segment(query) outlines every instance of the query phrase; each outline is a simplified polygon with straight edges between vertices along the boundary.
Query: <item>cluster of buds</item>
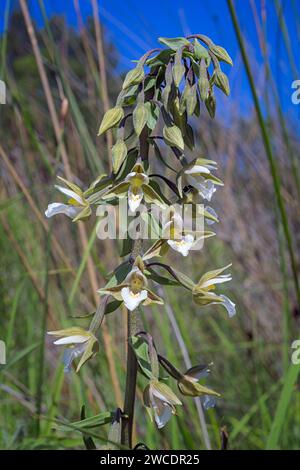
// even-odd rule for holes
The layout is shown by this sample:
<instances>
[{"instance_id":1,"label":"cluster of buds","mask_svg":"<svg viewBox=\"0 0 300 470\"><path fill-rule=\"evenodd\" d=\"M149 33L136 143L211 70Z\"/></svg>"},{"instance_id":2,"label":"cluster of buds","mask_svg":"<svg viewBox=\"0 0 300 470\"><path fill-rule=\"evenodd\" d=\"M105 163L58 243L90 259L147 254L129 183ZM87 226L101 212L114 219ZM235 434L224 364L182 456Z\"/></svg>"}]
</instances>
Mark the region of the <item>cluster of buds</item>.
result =
<instances>
[{"instance_id":1,"label":"cluster of buds","mask_svg":"<svg viewBox=\"0 0 300 470\"><path fill-rule=\"evenodd\" d=\"M225 306L230 317L235 313L235 304L224 295L215 292L216 285L231 280L231 276L222 272L231 265L202 274L198 284L169 264L155 260L167 256L169 248L186 258L198 242L215 235L210 229L197 230L182 228L182 215L174 209L174 205L189 204L193 209L192 219L202 217L208 226L219 221L217 214L206 202L210 202L215 192L224 183L215 175L217 163L202 156L188 160L186 150L194 151L194 133L188 119L199 116L203 104L212 118L216 110L215 86L229 95L228 79L221 69L221 62L232 65L232 61L224 48L216 45L206 36L194 35L187 38L159 38L160 43L168 48L151 50L137 62L136 67L127 74L115 106L105 113L99 129L99 135L113 129L116 142L112 149L112 172L108 175L100 175L86 190L60 177L65 186L57 186L58 190L69 198L67 202L50 204L46 212L47 217L62 213L76 221L85 220L91 216L93 207L106 203L116 204L120 198L126 198L130 212L134 215L142 203L160 208L167 214L166 221L162 223L149 212L147 220L149 225L156 223L160 229L161 236L147 249L140 243L138 253L133 240L130 251L122 250L129 257L117 268L108 283L98 291L103 303L100 315L116 310L123 304L131 313L141 306L163 303L163 299L149 288L149 282L181 286L189 291L195 303L202 307L215 304ZM144 393L144 403L159 428L164 426L181 402L170 388L159 375L159 364L177 381L179 391L186 396L202 396L204 407L211 406L218 394L197 381L207 375L209 370L206 366L196 366L182 374L166 359L157 353L150 335L137 335L130 339L141 370L148 380ZM97 351L96 329L101 325L101 321L94 321L88 332L75 327L50 333L59 337L55 344L68 346L65 362L67 371L75 357L82 356L76 370ZM177 172L174 179L154 172L155 161ZM167 158L167 148L172 154ZM166 270L167 277L161 273Z\"/></svg>"}]
</instances>

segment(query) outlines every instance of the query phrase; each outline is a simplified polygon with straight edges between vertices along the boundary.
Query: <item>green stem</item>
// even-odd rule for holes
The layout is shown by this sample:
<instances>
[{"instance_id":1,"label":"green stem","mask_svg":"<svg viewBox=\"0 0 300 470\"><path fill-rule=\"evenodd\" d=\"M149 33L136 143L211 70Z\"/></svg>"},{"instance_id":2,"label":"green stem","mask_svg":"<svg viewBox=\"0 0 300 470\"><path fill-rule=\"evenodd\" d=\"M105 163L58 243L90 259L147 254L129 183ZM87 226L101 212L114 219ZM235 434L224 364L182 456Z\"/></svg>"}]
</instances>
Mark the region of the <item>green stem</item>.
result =
<instances>
[{"instance_id":1,"label":"green stem","mask_svg":"<svg viewBox=\"0 0 300 470\"><path fill-rule=\"evenodd\" d=\"M263 141L269 164L274 187L275 195L282 223L284 235L286 240L294 281L298 304L300 304L300 289L297 272L297 267L296 260L294 255L292 239L289 227L287 215L281 192L281 184L276 162L274 158L266 126L260 106L258 96L256 90L255 85L250 66L244 44L238 21L232 1L233 0L227 0L228 6L240 49L245 67L252 94L257 116L261 130Z\"/></svg>"}]
</instances>

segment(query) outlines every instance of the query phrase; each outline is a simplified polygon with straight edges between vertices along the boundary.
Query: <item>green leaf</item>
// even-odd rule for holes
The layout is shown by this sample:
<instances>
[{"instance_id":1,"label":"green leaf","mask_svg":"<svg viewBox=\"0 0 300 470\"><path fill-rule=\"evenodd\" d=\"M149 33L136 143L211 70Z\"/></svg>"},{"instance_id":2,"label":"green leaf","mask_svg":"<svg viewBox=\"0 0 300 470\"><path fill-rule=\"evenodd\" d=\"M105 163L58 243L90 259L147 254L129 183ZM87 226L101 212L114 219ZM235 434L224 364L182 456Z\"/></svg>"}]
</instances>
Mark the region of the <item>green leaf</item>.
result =
<instances>
[{"instance_id":1,"label":"green leaf","mask_svg":"<svg viewBox=\"0 0 300 470\"><path fill-rule=\"evenodd\" d=\"M155 127L159 117L159 109L154 102L150 102L149 101L145 103L145 107L147 108L148 112L147 127L151 130L153 130Z\"/></svg>"},{"instance_id":2,"label":"green leaf","mask_svg":"<svg viewBox=\"0 0 300 470\"><path fill-rule=\"evenodd\" d=\"M145 339L135 336L131 336L131 345L134 351L139 365L142 371L145 375L147 378L152 379L153 377L149 355L148 349L148 345Z\"/></svg>"},{"instance_id":3,"label":"green leaf","mask_svg":"<svg viewBox=\"0 0 300 470\"><path fill-rule=\"evenodd\" d=\"M266 448L267 450L274 449L278 448L279 441L286 418L289 404L291 401L293 392L297 391L295 389L296 383L299 375L300 369L300 364L290 364L289 369L288 369L283 382L283 386L278 403L276 409L274 418L272 424L271 430L267 441Z\"/></svg>"},{"instance_id":4,"label":"green leaf","mask_svg":"<svg viewBox=\"0 0 300 470\"><path fill-rule=\"evenodd\" d=\"M162 38L158 38L158 41L173 50L177 50L182 47L184 46L188 46L190 44L188 40L187 39L183 37L169 38L164 38L160 37Z\"/></svg>"},{"instance_id":5,"label":"green leaf","mask_svg":"<svg viewBox=\"0 0 300 470\"><path fill-rule=\"evenodd\" d=\"M157 192L149 185L143 185L143 189L145 201L147 203L151 203L155 204L164 209L166 206L165 202L163 200Z\"/></svg>"},{"instance_id":6,"label":"green leaf","mask_svg":"<svg viewBox=\"0 0 300 470\"><path fill-rule=\"evenodd\" d=\"M173 51L169 49L165 49L155 56L151 58L146 61L146 65L150 67L156 67L160 65L167 65L169 62L171 57L174 53Z\"/></svg>"},{"instance_id":7,"label":"green leaf","mask_svg":"<svg viewBox=\"0 0 300 470\"><path fill-rule=\"evenodd\" d=\"M81 431L87 429L94 428L107 424L111 422L114 415L114 413L112 412L102 412L92 417L70 423L70 426L71 426L77 430ZM67 425L57 425L56 429L59 431L63 431L64 432L68 431L72 431L73 429L66 424Z\"/></svg>"}]
</instances>

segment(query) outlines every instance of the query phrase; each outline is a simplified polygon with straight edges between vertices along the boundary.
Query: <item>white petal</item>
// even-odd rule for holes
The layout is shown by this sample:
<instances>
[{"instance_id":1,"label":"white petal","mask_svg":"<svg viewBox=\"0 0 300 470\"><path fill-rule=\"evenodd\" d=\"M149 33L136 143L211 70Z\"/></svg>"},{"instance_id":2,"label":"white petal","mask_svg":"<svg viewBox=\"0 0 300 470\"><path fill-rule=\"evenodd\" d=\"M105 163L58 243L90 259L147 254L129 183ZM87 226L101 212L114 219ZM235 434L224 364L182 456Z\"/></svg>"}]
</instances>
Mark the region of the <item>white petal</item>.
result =
<instances>
[{"instance_id":1,"label":"white petal","mask_svg":"<svg viewBox=\"0 0 300 470\"><path fill-rule=\"evenodd\" d=\"M211 199L213 195L216 191L216 188L212 181L208 180L204 182L206 183L201 184L201 182L198 189L201 196L209 201L211 201Z\"/></svg>"},{"instance_id":2,"label":"white petal","mask_svg":"<svg viewBox=\"0 0 300 470\"><path fill-rule=\"evenodd\" d=\"M148 294L146 290L143 290L136 294L130 291L129 287L125 287L121 289L121 295L124 301L125 305L128 309L128 310L133 311L141 302L147 298Z\"/></svg>"},{"instance_id":3,"label":"white petal","mask_svg":"<svg viewBox=\"0 0 300 470\"><path fill-rule=\"evenodd\" d=\"M136 194L133 193L131 187L130 187L128 191L128 203L129 207L132 212L135 212L136 210L139 206L143 198L143 193L142 188L138 188L138 190Z\"/></svg>"},{"instance_id":4,"label":"white petal","mask_svg":"<svg viewBox=\"0 0 300 470\"><path fill-rule=\"evenodd\" d=\"M216 190L215 186L211 180L206 180L202 177L198 177L197 179L192 176L188 176L187 178L190 185L197 189L199 193L203 198L208 200L209 201L211 200L212 196Z\"/></svg>"},{"instance_id":5,"label":"white petal","mask_svg":"<svg viewBox=\"0 0 300 470\"><path fill-rule=\"evenodd\" d=\"M200 165L196 165L190 169L186 170L185 173L185 174L189 175L190 174L199 174L201 173L210 174L210 170L208 165L207 167ZM210 166L211 170L212 169L215 168Z\"/></svg>"},{"instance_id":6,"label":"white petal","mask_svg":"<svg viewBox=\"0 0 300 470\"><path fill-rule=\"evenodd\" d=\"M64 214L71 218L74 218L82 209L82 208L70 205L59 203L52 203L50 204L49 204L47 209L45 212L46 217L49 218L55 215L60 214Z\"/></svg>"},{"instance_id":7,"label":"white petal","mask_svg":"<svg viewBox=\"0 0 300 470\"><path fill-rule=\"evenodd\" d=\"M190 235L183 236L181 240L168 240L167 242L171 248L180 253L184 256L187 256L190 250L194 243L194 238L193 236L189 234Z\"/></svg>"},{"instance_id":8,"label":"white petal","mask_svg":"<svg viewBox=\"0 0 300 470\"><path fill-rule=\"evenodd\" d=\"M232 278L231 274L226 274L228 275L221 275L215 278L208 280L201 284L201 288L205 288L210 286L213 285L230 281L232 280Z\"/></svg>"},{"instance_id":9,"label":"white petal","mask_svg":"<svg viewBox=\"0 0 300 470\"><path fill-rule=\"evenodd\" d=\"M163 428L168 421L169 421L172 415L172 408L166 403L164 403L163 406L163 412L158 413L158 409L154 407L154 411L155 421L159 429Z\"/></svg>"},{"instance_id":10,"label":"white petal","mask_svg":"<svg viewBox=\"0 0 300 470\"><path fill-rule=\"evenodd\" d=\"M87 341L88 341L89 337L88 336L80 335L74 335L62 338L61 338L55 341L54 344L57 345L74 344L83 343Z\"/></svg>"},{"instance_id":11,"label":"white petal","mask_svg":"<svg viewBox=\"0 0 300 470\"><path fill-rule=\"evenodd\" d=\"M74 359L82 355L85 350L86 345L85 344L81 344L73 348L68 348L64 350L63 359L62 361L65 367L64 368L64 372L69 373L71 370L72 363Z\"/></svg>"},{"instance_id":12,"label":"white petal","mask_svg":"<svg viewBox=\"0 0 300 470\"><path fill-rule=\"evenodd\" d=\"M216 405L216 399L213 397L209 395L204 395L201 400L202 402L202 404L205 410L209 410L207 409L212 408Z\"/></svg>"},{"instance_id":13,"label":"white petal","mask_svg":"<svg viewBox=\"0 0 300 470\"><path fill-rule=\"evenodd\" d=\"M55 185L56 190L57 189L64 194L75 200L80 204L83 205L84 203L84 202L81 196L76 193L70 189L69 188L65 188L61 186L57 185Z\"/></svg>"},{"instance_id":14,"label":"white petal","mask_svg":"<svg viewBox=\"0 0 300 470\"><path fill-rule=\"evenodd\" d=\"M236 313L236 307L235 303L231 301L228 297L224 295L219 295L221 296L219 297L223 299L223 305L226 309L230 318L234 316Z\"/></svg>"}]
</instances>

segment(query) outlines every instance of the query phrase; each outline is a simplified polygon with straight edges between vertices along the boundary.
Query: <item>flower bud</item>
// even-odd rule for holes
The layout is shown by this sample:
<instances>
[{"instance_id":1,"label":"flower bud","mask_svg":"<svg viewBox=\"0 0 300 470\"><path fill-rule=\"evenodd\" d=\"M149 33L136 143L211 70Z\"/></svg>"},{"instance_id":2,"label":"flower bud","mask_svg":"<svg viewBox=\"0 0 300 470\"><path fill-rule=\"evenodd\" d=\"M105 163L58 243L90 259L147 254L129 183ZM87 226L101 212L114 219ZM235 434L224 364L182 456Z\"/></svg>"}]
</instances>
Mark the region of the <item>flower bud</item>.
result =
<instances>
[{"instance_id":1,"label":"flower bud","mask_svg":"<svg viewBox=\"0 0 300 470\"><path fill-rule=\"evenodd\" d=\"M125 142L122 140L118 140L114 146L112 148L112 161L113 169L114 173L118 173L119 170L123 162L127 155L127 148Z\"/></svg>"},{"instance_id":2,"label":"flower bud","mask_svg":"<svg viewBox=\"0 0 300 470\"><path fill-rule=\"evenodd\" d=\"M229 65L233 65L233 64L232 60L227 51L222 47L217 45L213 45L209 47L211 51L218 59L223 61L229 64Z\"/></svg>"},{"instance_id":3,"label":"flower bud","mask_svg":"<svg viewBox=\"0 0 300 470\"><path fill-rule=\"evenodd\" d=\"M141 133L147 122L148 118L148 108L143 104L145 103L139 103L133 112L133 124L136 135L139 136Z\"/></svg>"},{"instance_id":4,"label":"flower bud","mask_svg":"<svg viewBox=\"0 0 300 470\"><path fill-rule=\"evenodd\" d=\"M123 118L124 116L124 112L122 108L123 107L117 106L106 112L103 118L99 129L98 136L102 134L111 128L116 127Z\"/></svg>"},{"instance_id":5,"label":"flower bud","mask_svg":"<svg viewBox=\"0 0 300 470\"><path fill-rule=\"evenodd\" d=\"M214 76L214 81L215 85L221 89L228 97L230 93L230 88L228 78L225 73L220 70L216 70Z\"/></svg>"},{"instance_id":6,"label":"flower bud","mask_svg":"<svg viewBox=\"0 0 300 470\"><path fill-rule=\"evenodd\" d=\"M169 145L173 147L175 147L182 151L184 150L184 143L181 131L180 130L177 126L174 125L169 127L165 126L163 130L163 135L165 142Z\"/></svg>"},{"instance_id":7,"label":"flower bud","mask_svg":"<svg viewBox=\"0 0 300 470\"><path fill-rule=\"evenodd\" d=\"M137 67L134 69L130 70L127 74L123 83L122 89L124 90L128 88L133 85L137 85L137 84L141 83L144 78L144 71L142 67Z\"/></svg>"}]
</instances>

